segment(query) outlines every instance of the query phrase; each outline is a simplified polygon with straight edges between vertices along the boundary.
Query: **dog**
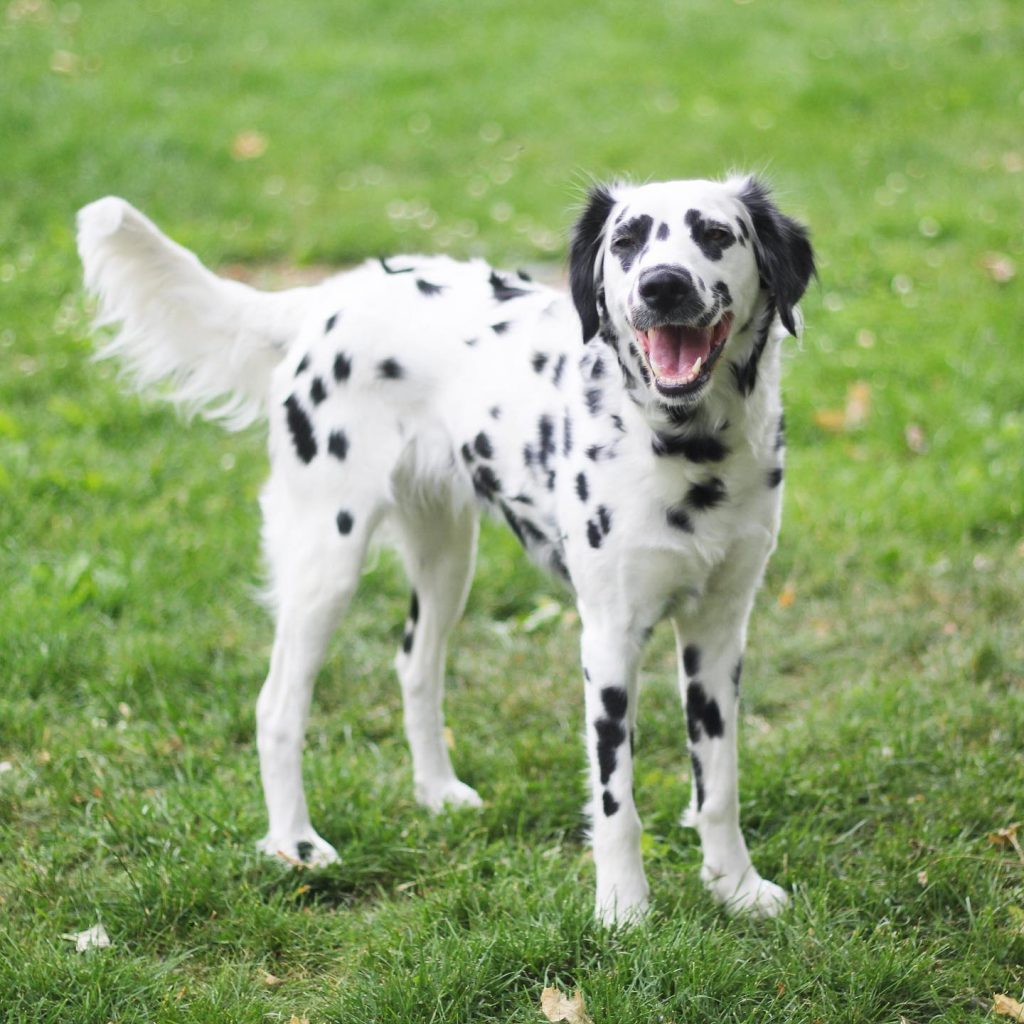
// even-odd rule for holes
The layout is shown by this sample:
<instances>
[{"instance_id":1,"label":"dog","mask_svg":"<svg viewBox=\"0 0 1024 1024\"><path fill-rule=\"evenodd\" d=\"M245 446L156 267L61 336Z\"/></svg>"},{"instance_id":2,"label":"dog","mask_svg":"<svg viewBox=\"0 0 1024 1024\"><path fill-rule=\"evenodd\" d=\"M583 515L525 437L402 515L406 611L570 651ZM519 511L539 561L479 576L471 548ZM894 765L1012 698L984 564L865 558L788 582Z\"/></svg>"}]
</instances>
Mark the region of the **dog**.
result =
<instances>
[{"instance_id":1,"label":"dog","mask_svg":"<svg viewBox=\"0 0 1024 1024\"><path fill-rule=\"evenodd\" d=\"M267 417L271 473L262 493L263 539L277 624L269 670L257 702L257 746L270 827L259 848L289 861L322 866L338 855L312 826L303 789L300 758L313 687L330 634L353 596L370 539L385 522L408 572L413 594L397 664L417 800L430 809L480 805L479 795L455 775L444 737L442 703L447 635L463 610L472 574L481 508L504 519L531 557L571 589L579 609L597 916L608 924L638 921L648 908L649 892L641 857L641 826L632 793L638 662L653 627L667 617L675 631L692 769L692 797L682 822L697 829L703 846L702 882L729 911L769 917L783 910L788 895L754 869L739 824L736 744L740 682L748 615L779 531L785 437L779 385L781 340L801 327L797 304L816 270L807 228L778 209L766 184L752 175L722 179L592 187L570 237L569 295L480 262L414 255L372 261L320 284L271 294L219 278L121 198L102 198L79 212L78 239L87 288L98 296L98 324L121 324L99 355L119 359L134 383L237 428Z\"/></svg>"}]
</instances>

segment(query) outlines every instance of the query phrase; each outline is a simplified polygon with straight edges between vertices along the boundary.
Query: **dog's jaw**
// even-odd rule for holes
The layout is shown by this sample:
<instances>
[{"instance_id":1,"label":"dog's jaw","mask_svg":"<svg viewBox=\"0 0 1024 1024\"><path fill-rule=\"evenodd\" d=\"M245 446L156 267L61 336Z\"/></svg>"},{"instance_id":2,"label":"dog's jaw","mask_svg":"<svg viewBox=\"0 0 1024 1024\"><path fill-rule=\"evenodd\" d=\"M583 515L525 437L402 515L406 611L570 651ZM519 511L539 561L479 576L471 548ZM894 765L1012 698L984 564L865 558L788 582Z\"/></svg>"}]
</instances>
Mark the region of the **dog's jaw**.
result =
<instances>
[{"instance_id":1,"label":"dog's jaw","mask_svg":"<svg viewBox=\"0 0 1024 1024\"><path fill-rule=\"evenodd\" d=\"M636 324L630 325L651 376L651 381L658 394L669 399L694 397L704 390L731 334L733 315L725 312L714 324L703 326L670 323L654 324L642 329Z\"/></svg>"}]
</instances>

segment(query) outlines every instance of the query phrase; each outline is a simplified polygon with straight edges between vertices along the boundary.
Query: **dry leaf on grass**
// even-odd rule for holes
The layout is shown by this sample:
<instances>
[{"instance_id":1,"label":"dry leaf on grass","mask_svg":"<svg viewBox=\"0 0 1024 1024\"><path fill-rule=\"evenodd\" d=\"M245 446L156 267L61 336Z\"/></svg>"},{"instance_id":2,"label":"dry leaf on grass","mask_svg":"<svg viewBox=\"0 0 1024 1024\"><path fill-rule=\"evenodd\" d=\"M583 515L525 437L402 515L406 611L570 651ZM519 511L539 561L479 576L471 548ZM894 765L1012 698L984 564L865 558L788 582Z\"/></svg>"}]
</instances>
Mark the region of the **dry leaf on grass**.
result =
<instances>
[{"instance_id":1,"label":"dry leaf on grass","mask_svg":"<svg viewBox=\"0 0 1024 1024\"><path fill-rule=\"evenodd\" d=\"M301 1017L293 1015L289 1020L288 1024L309 1024L309 1021L307 1017Z\"/></svg>"},{"instance_id":2,"label":"dry leaf on grass","mask_svg":"<svg viewBox=\"0 0 1024 1024\"><path fill-rule=\"evenodd\" d=\"M271 987L283 984L284 980L276 976L269 972L264 972L263 984L269 987Z\"/></svg>"},{"instance_id":3,"label":"dry leaf on grass","mask_svg":"<svg viewBox=\"0 0 1024 1024\"><path fill-rule=\"evenodd\" d=\"M233 158L240 161L256 159L263 155L267 148L267 139L262 133L255 131L244 131L237 134L234 138L231 145L231 154Z\"/></svg>"},{"instance_id":4,"label":"dry leaf on grass","mask_svg":"<svg viewBox=\"0 0 1024 1024\"><path fill-rule=\"evenodd\" d=\"M783 608L788 608L794 606L796 599L796 587L790 582L786 582L778 596L777 601L778 605Z\"/></svg>"},{"instance_id":5,"label":"dry leaf on grass","mask_svg":"<svg viewBox=\"0 0 1024 1024\"><path fill-rule=\"evenodd\" d=\"M994 999L993 1012L999 1015L1006 1016L1018 1022L1024 1022L1024 1005L1011 997L1004 994L995 994Z\"/></svg>"},{"instance_id":6,"label":"dry leaf on grass","mask_svg":"<svg viewBox=\"0 0 1024 1024\"><path fill-rule=\"evenodd\" d=\"M594 1024L585 1010L581 992L577 989L570 998L554 987L548 987L543 990L541 998L541 1009L548 1021L555 1022L567 1022L567 1024Z\"/></svg>"},{"instance_id":7,"label":"dry leaf on grass","mask_svg":"<svg viewBox=\"0 0 1024 1024\"><path fill-rule=\"evenodd\" d=\"M1021 822L1017 822L989 834L988 839L991 844L998 846L1008 846L1012 847L1023 864L1024 864L1024 849L1017 835L1018 830L1021 826Z\"/></svg>"},{"instance_id":8,"label":"dry leaf on grass","mask_svg":"<svg viewBox=\"0 0 1024 1024\"><path fill-rule=\"evenodd\" d=\"M60 936L66 940L75 942L77 952L83 952L95 948L105 948L111 946L111 941L103 925L97 924L88 929L76 933L64 934Z\"/></svg>"}]
</instances>

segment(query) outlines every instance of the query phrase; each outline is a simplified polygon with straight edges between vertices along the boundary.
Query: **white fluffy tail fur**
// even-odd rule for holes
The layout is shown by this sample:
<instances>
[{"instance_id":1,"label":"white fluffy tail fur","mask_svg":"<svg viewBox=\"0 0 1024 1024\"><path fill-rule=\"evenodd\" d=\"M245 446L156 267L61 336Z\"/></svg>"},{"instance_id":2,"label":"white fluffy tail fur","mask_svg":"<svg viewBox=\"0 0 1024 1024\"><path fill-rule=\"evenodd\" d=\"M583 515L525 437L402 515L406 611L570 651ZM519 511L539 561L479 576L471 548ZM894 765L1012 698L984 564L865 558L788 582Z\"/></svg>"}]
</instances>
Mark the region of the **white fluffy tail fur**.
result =
<instances>
[{"instance_id":1,"label":"white fluffy tail fur","mask_svg":"<svg viewBox=\"0 0 1024 1024\"><path fill-rule=\"evenodd\" d=\"M85 286L100 299L96 325L121 324L119 332L98 352L99 358L118 358L132 382L142 391L162 383L156 394L238 430L264 414L272 369L282 360L308 309L309 287L267 294L237 282L219 278L204 267L194 255L162 234L151 221L121 198L107 196L83 208L78 214L78 247L85 271Z\"/></svg>"}]
</instances>

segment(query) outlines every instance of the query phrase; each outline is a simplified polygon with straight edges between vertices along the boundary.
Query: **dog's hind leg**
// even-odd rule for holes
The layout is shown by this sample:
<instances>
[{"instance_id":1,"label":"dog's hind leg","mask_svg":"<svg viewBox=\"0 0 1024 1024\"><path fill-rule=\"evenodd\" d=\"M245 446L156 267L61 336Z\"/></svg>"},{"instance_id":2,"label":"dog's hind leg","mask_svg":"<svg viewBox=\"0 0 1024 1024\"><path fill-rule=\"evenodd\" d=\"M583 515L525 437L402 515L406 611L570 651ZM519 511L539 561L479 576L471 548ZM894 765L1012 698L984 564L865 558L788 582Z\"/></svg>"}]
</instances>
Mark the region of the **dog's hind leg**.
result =
<instances>
[{"instance_id":1,"label":"dog's hind leg","mask_svg":"<svg viewBox=\"0 0 1024 1024\"><path fill-rule=\"evenodd\" d=\"M443 704L447 635L462 613L471 582L475 556L478 523L476 512L469 503L457 508L441 501L411 506L404 502L396 514L401 548L413 592L403 640L395 662L403 694L405 728L412 756L416 800L436 812L447 806L480 806L478 793L458 779L451 764L444 731Z\"/></svg>"},{"instance_id":2,"label":"dog's hind leg","mask_svg":"<svg viewBox=\"0 0 1024 1024\"><path fill-rule=\"evenodd\" d=\"M261 775L269 820L268 834L257 844L264 853L318 866L338 859L334 848L317 834L311 823L304 791L301 767L302 749L314 683L332 632L355 591L369 538L379 517L379 507L368 501L359 502L359 518L349 511L335 512L321 501L305 501L274 485L273 476L262 497L265 548L271 572L276 611L276 628L269 672L257 701L257 740Z\"/></svg>"}]
</instances>

